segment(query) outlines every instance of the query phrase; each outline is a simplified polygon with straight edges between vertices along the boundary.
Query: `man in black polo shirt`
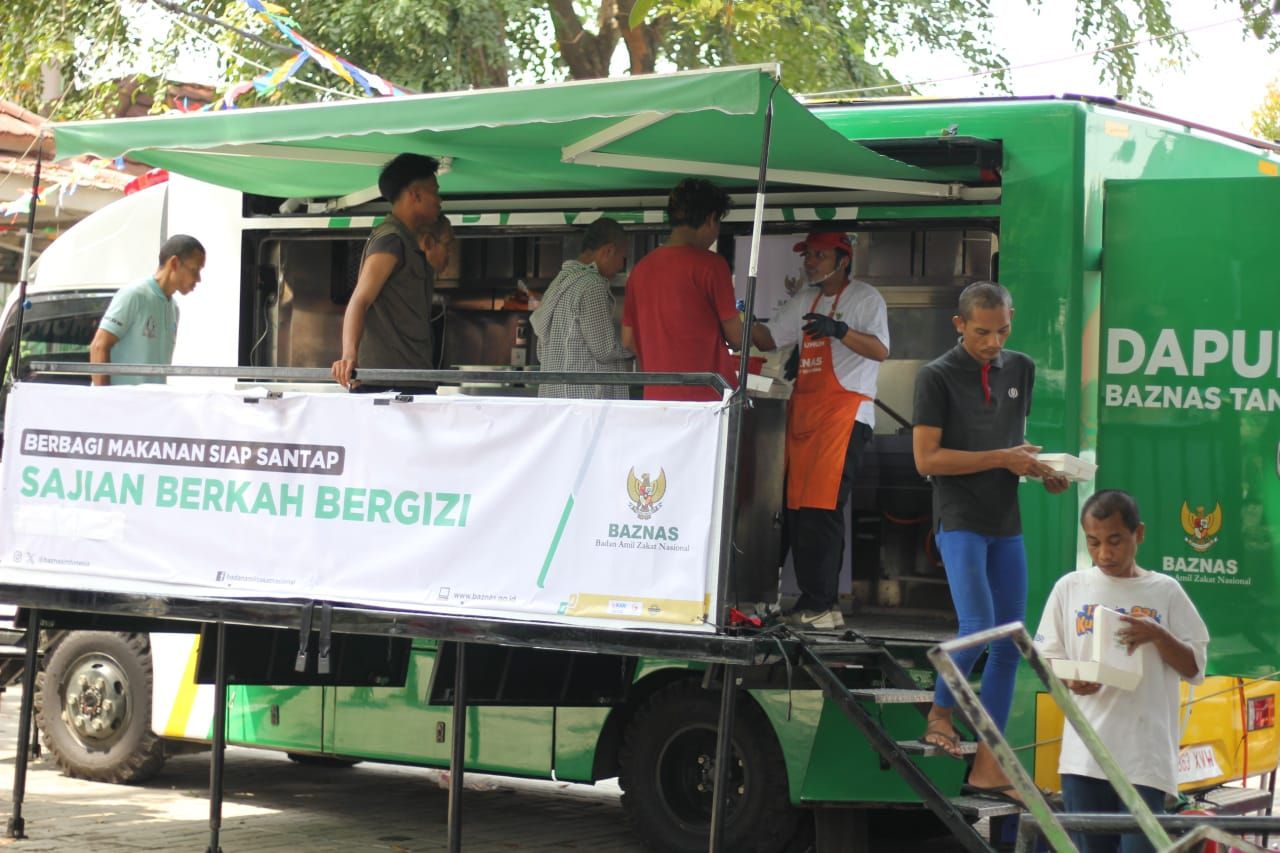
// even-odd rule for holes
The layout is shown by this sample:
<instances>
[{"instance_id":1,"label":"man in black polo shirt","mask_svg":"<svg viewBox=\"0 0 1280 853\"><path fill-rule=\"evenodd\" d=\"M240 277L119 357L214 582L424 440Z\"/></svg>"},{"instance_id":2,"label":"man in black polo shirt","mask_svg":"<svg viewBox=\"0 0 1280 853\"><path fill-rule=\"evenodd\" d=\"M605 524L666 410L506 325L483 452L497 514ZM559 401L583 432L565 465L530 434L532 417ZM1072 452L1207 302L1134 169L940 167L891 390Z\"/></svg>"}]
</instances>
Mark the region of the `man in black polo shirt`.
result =
<instances>
[{"instance_id":1,"label":"man in black polo shirt","mask_svg":"<svg viewBox=\"0 0 1280 853\"><path fill-rule=\"evenodd\" d=\"M385 387L362 386L353 376L358 366L369 369L433 369L433 343L430 316L435 276L419 245L418 233L438 219L442 208L437 175L439 162L430 156L406 153L393 158L381 171L377 186L391 208L390 214L374 229L367 240L357 281L344 314L340 358L331 365L333 379L351 390L391 390Z\"/></svg>"},{"instance_id":2,"label":"man in black polo shirt","mask_svg":"<svg viewBox=\"0 0 1280 853\"><path fill-rule=\"evenodd\" d=\"M1017 496L1020 476L1040 477L1049 493L1063 492L1069 483L1036 458L1041 448L1025 441L1025 428L1031 405L1035 365L1027 355L1003 348L1012 328L1012 300L1007 290L994 282L975 282L963 290L953 322L960 338L956 347L923 367L916 379L913 448L918 472L933 479L935 538L945 566L962 636L1025 618L1027 571ZM1009 716L1019 655L1011 640L992 644L982 678L981 697L985 707L1002 730ZM945 683L939 680L923 740L958 758L959 741L951 719L955 701ZM990 751L980 746L966 787L970 792L1007 794L1012 789ZM955 656L956 665L967 674L983 649L974 647Z\"/></svg>"}]
</instances>

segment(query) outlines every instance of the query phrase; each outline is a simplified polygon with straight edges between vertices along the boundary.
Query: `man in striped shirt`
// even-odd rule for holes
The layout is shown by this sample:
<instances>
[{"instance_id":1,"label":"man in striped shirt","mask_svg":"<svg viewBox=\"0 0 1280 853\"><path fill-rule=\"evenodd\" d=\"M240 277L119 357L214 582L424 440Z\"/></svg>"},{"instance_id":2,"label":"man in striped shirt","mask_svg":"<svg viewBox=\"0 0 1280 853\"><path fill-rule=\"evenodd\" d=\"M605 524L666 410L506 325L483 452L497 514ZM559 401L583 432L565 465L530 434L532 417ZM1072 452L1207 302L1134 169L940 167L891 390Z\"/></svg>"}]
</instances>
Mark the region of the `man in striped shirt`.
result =
<instances>
[{"instance_id":1,"label":"man in striped shirt","mask_svg":"<svg viewBox=\"0 0 1280 853\"><path fill-rule=\"evenodd\" d=\"M621 345L614 319L614 299L610 290L610 280L623 269L626 261L627 237L621 225L611 218L599 218L586 229L581 252L576 260L565 261L530 320L537 340L540 370L551 372L613 372L630 371L635 355ZM628 399L628 386L599 385L544 384L539 386L539 397Z\"/></svg>"}]
</instances>

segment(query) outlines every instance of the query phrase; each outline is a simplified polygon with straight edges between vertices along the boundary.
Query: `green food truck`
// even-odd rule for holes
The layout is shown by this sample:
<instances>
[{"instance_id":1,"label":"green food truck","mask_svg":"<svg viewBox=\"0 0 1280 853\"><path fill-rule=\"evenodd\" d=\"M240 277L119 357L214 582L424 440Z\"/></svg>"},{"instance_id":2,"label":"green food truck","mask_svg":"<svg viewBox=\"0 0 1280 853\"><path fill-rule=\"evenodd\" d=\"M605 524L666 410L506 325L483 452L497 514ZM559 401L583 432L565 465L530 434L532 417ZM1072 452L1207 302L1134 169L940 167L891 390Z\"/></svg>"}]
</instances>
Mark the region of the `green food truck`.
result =
<instances>
[{"instance_id":1,"label":"green food truck","mask_svg":"<svg viewBox=\"0 0 1280 853\"><path fill-rule=\"evenodd\" d=\"M1088 563L1077 514L1091 488L1125 488L1138 498L1149 531L1138 561L1183 583L1210 628L1209 680L1186 694L1179 781L1190 800L1229 811L1269 808L1270 795L1220 786L1276 771L1275 664L1280 658L1280 331L1275 236L1280 220L1280 148L1103 99L1070 96L802 104L778 87L770 69L746 68L560 86L54 126L59 154L125 155L172 171L170 183L123 201L142 247L179 230L197 234L210 250L202 288L184 306L175 363L274 368L328 367L366 234L387 211L370 178L387 158L407 149L442 158L444 209L456 226L458 252L437 282L441 366L477 368L524 363L529 303L577 250L581 226L604 214L626 224L632 262L663 239L666 190L684 174L711 177L735 198L717 249L733 263L743 296L759 264L753 313L764 318L796 285L792 242L817 225L856 235L855 274L885 296L893 346L880 374L880 410L868 464L850 501L844 585L849 635L823 638L841 696L783 655L741 671L726 833L737 850L782 851L816 834L820 851L856 843L868 826L928 802L899 769L910 763L965 821L1002 811L958 796L965 766L918 743L934 673L924 653L954 632L954 614L931 530L929 487L910 459L911 389L918 368L954 344L950 320L961 287L995 278L1011 291L1017 311L1010 346L1034 357L1038 375L1027 440L1097 464L1097 480L1056 497L1025 487L1020 496L1030 574L1028 620L1035 621L1056 578ZM618 646L592 654L487 646L468 731L467 770L588 783L618 776L637 835L656 851L705 850L717 716L715 668L672 657L628 657L624 630ZM70 775L130 783L155 774L167 754L210 741L215 709L196 635L52 631L36 704L48 751ZM450 642L414 638L393 675L358 684L231 684L228 742L285 751L299 759L448 765ZM16 353L13 299L0 340L7 360L82 360L97 317L126 277L101 274L117 215L109 208L59 239L40 262ZM744 445L740 474L758 487L739 502L737 583L715 590L696 618L723 632L728 608L776 599L780 446L762 425ZM1023 670L1006 736L1039 784L1053 789L1062 716L1036 678ZM752 212L765 115L772 119L766 193ZM536 394L489 379L455 389L471 396ZM782 405L776 377L755 401L761 425ZM103 694L86 710L84 689L105 674ZM0 581L9 587L21 567L6 561ZM513 514L534 498L511 495Z\"/></svg>"}]
</instances>

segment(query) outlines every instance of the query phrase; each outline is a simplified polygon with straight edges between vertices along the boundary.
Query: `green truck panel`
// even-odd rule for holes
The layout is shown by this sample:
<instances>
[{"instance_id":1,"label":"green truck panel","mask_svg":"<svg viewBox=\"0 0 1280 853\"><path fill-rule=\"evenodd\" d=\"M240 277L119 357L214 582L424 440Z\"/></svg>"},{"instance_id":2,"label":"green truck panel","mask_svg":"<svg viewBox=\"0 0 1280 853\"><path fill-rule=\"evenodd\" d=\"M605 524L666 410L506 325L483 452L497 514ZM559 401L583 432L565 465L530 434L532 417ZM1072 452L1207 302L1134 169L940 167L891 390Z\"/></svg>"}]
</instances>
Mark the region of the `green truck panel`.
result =
<instances>
[{"instance_id":1,"label":"green truck panel","mask_svg":"<svg viewBox=\"0 0 1280 853\"><path fill-rule=\"evenodd\" d=\"M259 746L299 752L320 752L324 749L321 739L323 728L322 692L318 689L306 687L263 687L237 686L228 688L227 738L229 743Z\"/></svg>"},{"instance_id":2,"label":"green truck panel","mask_svg":"<svg viewBox=\"0 0 1280 853\"><path fill-rule=\"evenodd\" d=\"M1020 501L1030 574L1026 621L1034 628L1053 583L1088 560L1078 523L1080 505L1096 487L1133 491L1145 511L1148 530L1139 561L1184 583L1211 628L1210 672L1238 676L1271 676L1280 653L1280 626L1276 621L1280 518L1280 271L1274 248L1280 222L1280 158L1266 150L1152 117L1081 100L1007 100L819 107L814 115L844 137L856 141L978 139L1002 145L998 200L902 202L830 197L784 207L768 226L779 232L819 223L869 231L957 229L995 233L999 279L1014 296L1015 318L1010 347L1032 355L1038 368L1027 440L1099 463L1097 481L1054 497L1032 482L1022 487ZM437 766L449 763L451 708L427 704L437 643L416 640L404 687L234 688L229 717L232 742ZM473 707L467 712L467 769L586 782L617 773L617 752L629 722L647 700L679 679L701 680L702 669L678 660L639 660L628 696L602 707ZM793 804L918 802L833 704L809 686L782 689L773 681L749 691L778 739ZM1030 768L1044 724L1037 725L1038 680L1023 668L1006 736ZM892 736L913 740L923 731L923 717L911 705L872 708ZM958 793L964 764L944 758L922 758L917 762L945 793ZM507 223L509 214L497 210L458 216L459 234ZM926 665L919 644L892 652L909 669ZM622 217L632 224L660 221L650 209ZM356 230L364 221L334 216L330 227ZM1239 720L1223 718L1219 727L1240 742ZM968 165L951 163L940 173L973 175ZM271 228L266 216L254 228Z\"/></svg>"},{"instance_id":3,"label":"green truck panel","mask_svg":"<svg viewBox=\"0 0 1280 853\"><path fill-rule=\"evenodd\" d=\"M1107 182L1104 224L1100 446L1100 486L1123 486L1133 491L1146 510L1147 536L1142 553L1145 566L1175 576L1193 597L1211 632L1210 672L1261 676L1273 673L1280 623L1256 615L1276 612L1280 548L1275 531L1280 530L1280 330L1276 310L1280 271L1274 246L1280 223L1280 180L1249 178Z\"/></svg>"},{"instance_id":4,"label":"green truck panel","mask_svg":"<svg viewBox=\"0 0 1280 853\"><path fill-rule=\"evenodd\" d=\"M1149 533L1142 560L1152 569L1179 571L1211 624L1211 670L1242 675L1270 672L1280 629L1260 619L1234 619L1241 609L1274 606L1277 549L1269 530L1280 529L1280 487L1274 405L1280 332L1259 296L1276 277L1270 252L1280 184L1252 176L1274 174L1276 161L1258 149L1085 101L1035 100L818 108L818 118L851 140L937 138L943 131L1000 142L1004 149L999 202L861 205L850 228L933 220L998 229L1000 279L1014 295L1016 315L1011 345L1037 360L1036 398L1028 428L1029 441L1096 460L1101 465L1097 486L1129 488L1148 509ZM815 691L751 691L770 720L783 748L794 802L914 800L838 712ZM1105 369L1108 330L1133 329L1151 350L1168 327L1191 354L1197 328L1244 335L1245 350L1209 364L1206 376L1157 378L1162 386L1201 386L1246 387L1263 393L1263 412L1107 405L1110 385L1155 382L1144 374L1117 376ZM405 688L336 688L324 748L340 754L443 764L449 750L434 737L436 723L448 724L448 709L425 706L434 643L418 643ZM470 713L468 765L498 772L545 775L553 763L562 779L590 780L609 709L472 709ZM1057 499L1031 483L1020 491L1030 572L1027 620L1033 627L1054 580L1087 560L1076 518L1089 486ZM1036 742L1035 678L1024 669L1006 735L1016 748ZM1184 499L1192 515L1221 508L1222 527L1205 553L1189 547L1180 512ZM917 737L922 723L913 708L884 709L883 720L898 737ZM920 760L943 790L958 791L961 765L943 759ZM1225 376L1237 356L1253 366L1270 357L1270 367L1248 383ZM636 684L656 675L687 664L661 660L638 663ZM1153 180L1189 176L1235 180Z\"/></svg>"}]
</instances>

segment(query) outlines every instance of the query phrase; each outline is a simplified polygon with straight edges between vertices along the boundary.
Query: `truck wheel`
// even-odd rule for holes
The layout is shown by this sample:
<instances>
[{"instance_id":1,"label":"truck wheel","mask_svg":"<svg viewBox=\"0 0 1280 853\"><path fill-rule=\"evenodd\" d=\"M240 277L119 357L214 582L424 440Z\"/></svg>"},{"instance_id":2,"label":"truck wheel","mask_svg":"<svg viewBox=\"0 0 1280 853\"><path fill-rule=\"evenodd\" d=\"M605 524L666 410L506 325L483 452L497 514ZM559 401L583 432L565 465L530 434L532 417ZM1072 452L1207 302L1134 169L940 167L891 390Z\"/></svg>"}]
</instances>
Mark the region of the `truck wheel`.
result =
<instances>
[{"instance_id":1,"label":"truck wheel","mask_svg":"<svg viewBox=\"0 0 1280 853\"><path fill-rule=\"evenodd\" d=\"M638 711L626 729L619 757L619 784L623 790L622 803L638 834L651 850L675 853L699 853L707 848L715 771L716 730L719 713L719 692L701 689L696 683L680 682L657 691ZM776 853L785 849L797 829L798 811L790 805L786 765L768 718L747 695L738 699L733 730L734 765L729 772L730 799L726 818L725 847L746 853Z\"/></svg>"},{"instance_id":2,"label":"truck wheel","mask_svg":"<svg viewBox=\"0 0 1280 853\"><path fill-rule=\"evenodd\" d=\"M165 760L163 743L151 730L152 667L149 640L145 634L74 631L67 636L46 660L42 681L36 692L37 722L44 735L44 743L63 772L72 777L114 783L139 783L157 774Z\"/></svg>"}]
</instances>

